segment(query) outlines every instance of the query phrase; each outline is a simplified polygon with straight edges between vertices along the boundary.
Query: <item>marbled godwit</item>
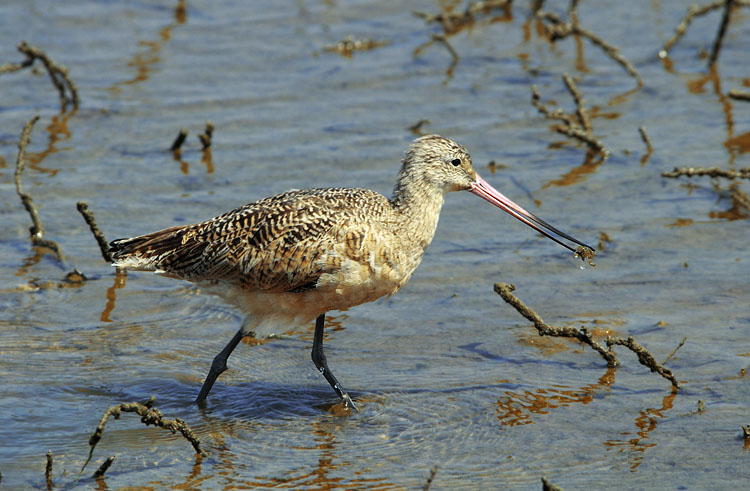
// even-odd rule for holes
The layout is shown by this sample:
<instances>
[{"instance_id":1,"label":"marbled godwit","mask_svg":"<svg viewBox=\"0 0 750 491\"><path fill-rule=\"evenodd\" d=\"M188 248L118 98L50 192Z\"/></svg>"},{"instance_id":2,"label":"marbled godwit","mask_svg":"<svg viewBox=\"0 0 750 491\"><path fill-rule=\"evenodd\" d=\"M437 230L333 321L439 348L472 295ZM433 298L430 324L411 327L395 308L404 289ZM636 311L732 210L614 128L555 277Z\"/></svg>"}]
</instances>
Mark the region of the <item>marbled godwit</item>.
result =
<instances>
[{"instance_id":1,"label":"marbled godwit","mask_svg":"<svg viewBox=\"0 0 750 491\"><path fill-rule=\"evenodd\" d=\"M160 273L194 282L219 295L248 314L235 336L214 359L196 402L203 403L218 376L227 369L227 359L243 337L251 333L258 337L300 326L316 320L311 359L341 399L345 407L357 408L329 369L323 349L324 316L328 311L345 309L392 294L405 285L421 260L434 235L446 192L467 190L490 202L570 250L576 251L561 238L586 247L583 243L561 232L514 203L492 187L474 171L469 154L463 146L435 134L416 139L406 153L392 198L364 189L333 188L292 191L254 202L202 223L174 227L137 237L115 240L110 244L115 266Z\"/></svg>"}]
</instances>

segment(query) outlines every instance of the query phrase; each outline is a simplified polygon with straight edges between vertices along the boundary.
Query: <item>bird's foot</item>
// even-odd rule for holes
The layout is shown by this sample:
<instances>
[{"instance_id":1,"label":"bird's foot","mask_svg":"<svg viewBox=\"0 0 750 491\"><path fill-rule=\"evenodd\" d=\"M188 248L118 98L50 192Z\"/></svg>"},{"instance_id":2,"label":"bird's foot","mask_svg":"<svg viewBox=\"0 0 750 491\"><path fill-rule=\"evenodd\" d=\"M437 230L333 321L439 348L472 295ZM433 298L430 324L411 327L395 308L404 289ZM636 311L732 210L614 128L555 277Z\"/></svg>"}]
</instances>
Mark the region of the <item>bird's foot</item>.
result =
<instances>
[{"instance_id":1,"label":"bird's foot","mask_svg":"<svg viewBox=\"0 0 750 491\"><path fill-rule=\"evenodd\" d=\"M347 409L352 408L355 412L359 412L359 409L350 397L346 392L342 392L341 396L341 400L344 408Z\"/></svg>"}]
</instances>

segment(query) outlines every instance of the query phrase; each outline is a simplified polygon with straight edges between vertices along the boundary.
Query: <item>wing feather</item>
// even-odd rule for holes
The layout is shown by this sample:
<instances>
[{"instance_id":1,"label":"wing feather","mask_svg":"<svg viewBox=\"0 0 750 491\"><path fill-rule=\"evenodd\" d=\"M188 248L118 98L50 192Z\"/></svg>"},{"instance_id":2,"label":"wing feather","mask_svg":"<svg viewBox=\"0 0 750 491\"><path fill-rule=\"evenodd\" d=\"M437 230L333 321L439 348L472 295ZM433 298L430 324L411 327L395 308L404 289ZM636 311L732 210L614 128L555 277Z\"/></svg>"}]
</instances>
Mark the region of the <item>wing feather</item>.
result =
<instances>
[{"instance_id":1,"label":"wing feather","mask_svg":"<svg viewBox=\"0 0 750 491\"><path fill-rule=\"evenodd\" d=\"M354 189L315 189L286 193L252 203L201 223L170 228L133 238L119 239L111 243L111 251L116 265L138 269L159 271L191 281L226 280L237 283L247 289L273 292L310 290L321 275L341 266L333 251L339 235L338 231L347 228L358 216L362 199L374 200L378 206L387 206L386 197L370 191Z\"/></svg>"}]
</instances>

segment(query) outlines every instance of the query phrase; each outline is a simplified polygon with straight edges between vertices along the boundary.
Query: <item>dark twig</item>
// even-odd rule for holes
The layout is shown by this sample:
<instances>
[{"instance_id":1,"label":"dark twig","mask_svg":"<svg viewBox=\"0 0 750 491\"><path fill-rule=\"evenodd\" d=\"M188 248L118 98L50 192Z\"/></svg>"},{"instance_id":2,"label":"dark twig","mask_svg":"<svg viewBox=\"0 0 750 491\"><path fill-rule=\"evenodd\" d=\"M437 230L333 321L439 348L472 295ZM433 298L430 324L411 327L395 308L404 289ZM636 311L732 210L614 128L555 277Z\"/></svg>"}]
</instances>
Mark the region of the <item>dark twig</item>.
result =
<instances>
[{"instance_id":1,"label":"dark twig","mask_svg":"<svg viewBox=\"0 0 750 491\"><path fill-rule=\"evenodd\" d=\"M9 73L15 72L27 67L30 66L33 60L28 58L20 63L5 63L0 66L0 74Z\"/></svg>"},{"instance_id":2,"label":"dark twig","mask_svg":"<svg viewBox=\"0 0 750 491\"><path fill-rule=\"evenodd\" d=\"M337 53L350 59L356 51L367 51L390 44L390 41L377 41L369 39L356 39L350 35L343 40L331 45L326 45L323 49L328 52L332 52Z\"/></svg>"},{"instance_id":3,"label":"dark twig","mask_svg":"<svg viewBox=\"0 0 750 491\"><path fill-rule=\"evenodd\" d=\"M544 5L545 1L546 0L532 0L531 3L530 9L532 14L536 15L536 13L542 9Z\"/></svg>"},{"instance_id":4,"label":"dark twig","mask_svg":"<svg viewBox=\"0 0 750 491\"><path fill-rule=\"evenodd\" d=\"M452 59L451 65L449 67L446 71L447 78L452 78L454 69L457 64L459 60L458 54L452 46L444 35L432 34L432 39L442 44L448 51L451 55Z\"/></svg>"},{"instance_id":5,"label":"dark twig","mask_svg":"<svg viewBox=\"0 0 750 491\"><path fill-rule=\"evenodd\" d=\"M592 128L589 116L584 104L583 96L577 86L569 75L566 72L563 76L563 81L571 94L577 106L577 111L578 121L585 131L590 134L592 132Z\"/></svg>"},{"instance_id":6,"label":"dark twig","mask_svg":"<svg viewBox=\"0 0 750 491\"><path fill-rule=\"evenodd\" d=\"M97 470L92 476L93 479L98 479L104 476L104 475L109 468L113 462L116 456L110 456L103 462Z\"/></svg>"},{"instance_id":7,"label":"dark twig","mask_svg":"<svg viewBox=\"0 0 750 491\"><path fill-rule=\"evenodd\" d=\"M433 480L438 470L439 465L435 464L437 465L433 466L427 479L425 483L422 488L423 491L427 491L430 487Z\"/></svg>"},{"instance_id":8,"label":"dark twig","mask_svg":"<svg viewBox=\"0 0 750 491\"><path fill-rule=\"evenodd\" d=\"M730 190L733 203L733 208L738 209L743 208L746 216L750 211L750 197L740 189L736 182L730 186Z\"/></svg>"},{"instance_id":9,"label":"dark twig","mask_svg":"<svg viewBox=\"0 0 750 491\"><path fill-rule=\"evenodd\" d=\"M666 58L669 51L685 33L694 17L706 14L712 10L719 8L725 3L725 0L716 0L709 4L702 6L691 5L688 10L685 16L675 29L675 33L664 45L662 49L659 53L659 58Z\"/></svg>"},{"instance_id":10,"label":"dark twig","mask_svg":"<svg viewBox=\"0 0 750 491\"><path fill-rule=\"evenodd\" d=\"M204 133L197 135L202 145L202 149L205 150L211 146L212 141L212 137L214 126L210 121L207 121Z\"/></svg>"},{"instance_id":11,"label":"dark twig","mask_svg":"<svg viewBox=\"0 0 750 491\"><path fill-rule=\"evenodd\" d=\"M446 82L453 77L453 71L459 60L458 54L448 41L445 35L439 34L431 34L431 40L418 47L414 50L413 55L416 58L422 50L437 42L441 43L448 51L452 57L452 61L450 65L446 70Z\"/></svg>"},{"instance_id":12,"label":"dark twig","mask_svg":"<svg viewBox=\"0 0 750 491\"><path fill-rule=\"evenodd\" d=\"M138 402L124 403L112 406L107 409L89 440L90 452L88 457L81 470L82 473L92 457L95 447L101 438L106 424L111 415L118 420L122 412L134 412L141 416L141 422L148 426L151 425L160 427L169 430L174 434L178 431L190 442L197 453L204 456L205 454L200 445L200 441L187 424L179 418L172 419L164 418L162 413L157 409L152 407L155 399L153 396L144 405Z\"/></svg>"},{"instance_id":13,"label":"dark twig","mask_svg":"<svg viewBox=\"0 0 750 491\"><path fill-rule=\"evenodd\" d=\"M536 328L540 336L546 335L550 336L574 338L590 346L596 351L607 361L608 367L613 368L620 364L612 348L615 344L627 347L637 355L640 363L669 380L675 388L679 388L678 382L670 370L658 364L650 353L642 346L634 341L632 337L626 339L607 337L606 342L606 348L596 341L585 327L578 328L550 326L542 320L540 316L522 302L512 292L516 289L513 285L505 283L495 283L494 289L505 301L511 305L523 316L532 322Z\"/></svg>"},{"instance_id":14,"label":"dark twig","mask_svg":"<svg viewBox=\"0 0 750 491\"><path fill-rule=\"evenodd\" d=\"M674 387L679 387L679 384L671 370L662 366L655 361L655 359L647 349L635 341L632 336L625 339L608 337L606 340L607 345L610 350L613 345L621 345L627 347L636 354L640 363L649 368L652 372L656 372L666 379L670 380Z\"/></svg>"},{"instance_id":15,"label":"dark twig","mask_svg":"<svg viewBox=\"0 0 750 491\"><path fill-rule=\"evenodd\" d=\"M542 114L548 119L556 119L561 121L568 126L574 126L577 124L572 116L564 112L562 109L558 108L553 111L548 108L541 102L541 98L536 85L531 85L532 95L532 103L538 110Z\"/></svg>"},{"instance_id":16,"label":"dark twig","mask_svg":"<svg viewBox=\"0 0 750 491\"><path fill-rule=\"evenodd\" d=\"M548 38L553 42L571 35L576 35L584 37L588 39L594 44L603 49L607 55L623 67L629 75L635 78L639 88L643 86L643 82L639 73L635 68L619 51L616 47L610 44L592 32L582 27L577 23L569 22L564 22L555 14L550 12L538 11L537 14L538 18L550 24L543 24Z\"/></svg>"},{"instance_id":17,"label":"dark twig","mask_svg":"<svg viewBox=\"0 0 750 491\"><path fill-rule=\"evenodd\" d=\"M653 145L646 131L644 126L640 126L638 129L641 137L643 141L647 148L647 150L649 154L653 152Z\"/></svg>"},{"instance_id":18,"label":"dark twig","mask_svg":"<svg viewBox=\"0 0 750 491\"><path fill-rule=\"evenodd\" d=\"M22 182L22 174L26 163L25 156L26 149L30 141L30 134L34 124L39 120L38 114L30 120L23 128L18 144L18 150L14 179L16 186L17 192L24 206L30 215L32 223L30 230L31 236L43 236L43 229L38 212L33 204L31 196L27 193L23 193Z\"/></svg>"},{"instance_id":19,"label":"dark twig","mask_svg":"<svg viewBox=\"0 0 750 491\"><path fill-rule=\"evenodd\" d=\"M37 115L30 120L23 128L18 144L19 149L14 176L17 193L22 203L29 214L32 222L30 229L31 240L33 245L46 248L52 251L59 260L63 262L64 258L60 247L55 241L44 239L44 229L41 222L38 211L33 203L31 195L23 191L22 182L22 175L26 162L25 158L26 148L29 144L31 131L34 125L40 117Z\"/></svg>"},{"instance_id":20,"label":"dark twig","mask_svg":"<svg viewBox=\"0 0 750 491\"><path fill-rule=\"evenodd\" d=\"M188 135L188 129L182 128L173 142L170 148L171 152L176 152L180 150L181 147Z\"/></svg>"},{"instance_id":21,"label":"dark twig","mask_svg":"<svg viewBox=\"0 0 750 491\"><path fill-rule=\"evenodd\" d=\"M90 211L86 202L81 201L77 203L77 208L88 225L98 244L103 258L107 262L112 263L112 258L109 249L108 243L96 222L92 211Z\"/></svg>"},{"instance_id":22,"label":"dark twig","mask_svg":"<svg viewBox=\"0 0 750 491\"><path fill-rule=\"evenodd\" d=\"M732 89L728 92L728 96L733 99L738 100L746 101L750 101L750 92L738 90L739 89Z\"/></svg>"},{"instance_id":23,"label":"dark twig","mask_svg":"<svg viewBox=\"0 0 750 491\"><path fill-rule=\"evenodd\" d=\"M638 129L641 137L647 148L646 154L642 157L641 161L641 165L644 165L648 160L652 154L654 149L651 141L644 127L640 126Z\"/></svg>"},{"instance_id":24,"label":"dark twig","mask_svg":"<svg viewBox=\"0 0 750 491\"><path fill-rule=\"evenodd\" d=\"M684 337L680 343L677 346L665 359L662 363L662 365L665 365L676 353L685 343L688 337Z\"/></svg>"},{"instance_id":25,"label":"dark twig","mask_svg":"<svg viewBox=\"0 0 750 491\"><path fill-rule=\"evenodd\" d=\"M675 178L682 176L691 177L696 176L723 177L731 180L736 179L750 179L750 167L747 167L734 170L721 169L717 167L710 167L706 168L702 167L684 167L680 168L676 167L670 172L662 172L662 177Z\"/></svg>"},{"instance_id":26,"label":"dark twig","mask_svg":"<svg viewBox=\"0 0 750 491\"><path fill-rule=\"evenodd\" d=\"M542 482L542 490L545 491L563 491L562 488L550 482L544 477L541 478Z\"/></svg>"},{"instance_id":27,"label":"dark twig","mask_svg":"<svg viewBox=\"0 0 750 491\"><path fill-rule=\"evenodd\" d=\"M430 120L426 119L421 119L415 124L407 128L407 129L413 133L418 135L422 135L422 127L430 124Z\"/></svg>"},{"instance_id":28,"label":"dark twig","mask_svg":"<svg viewBox=\"0 0 750 491\"><path fill-rule=\"evenodd\" d=\"M557 125L553 126L553 128L557 132L579 140L584 143L597 152L609 155L609 151L605 148L603 143L591 134L578 127L573 127Z\"/></svg>"},{"instance_id":29,"label":"dark twig","mask_svg":"<svg viewBox=\"0 0 750 491\"><path fill-rule=\"evenodd\" d=\"M434 15L423 12L413 11L414 15L422 18L428 23L439 23L442 27L446 35L451 35L455 34L464 28L474 23L478 14L485 14L497 9L504 9L506 18L510 16L510 9L512 4L512 0L483 0L469 3L464 11L460 12L451 10L442 12Z\"/></svg>"},{"instance_id":30,"label":"dark twig","mask_svg":"<svg viewBox=\"0 0 750 491\"><path fill-rule=\"evenodd\" d=\"M694 5L690 6L685 16L677 26L674 34L664 45L658 54L661 59L667 58L669 51L685 33L694 18L723 7L722 19L716 36L708 62L709 68L713 66L717 61L725 33L731 18L734 9L738 7L750 7L750 1L746 0L717 0L702 6L698 6Z\"/></svg>"},{"instance_id":31,"label":"dark twig","mask_svg":"<svg viewBox=\"0 0 750 491\"><path fill-rule=\"evenodd\" d=\"M494 289L505 301L511 305L523 316L532 322L536 328L540 336L566 337L575 338L591 347L596 351L607 361L608 367L612 368L620 365L615 354L611 349L607 349L595 340L585 327L578 329L567 327L558 327L552 326L544 322L542 318L526 305L512 293L515 289L515 285L503 283L494 283Z\"/></svg>"},{"instance_id":32,"label":"dark twig","mask_svg":"<svg viewBox=\"0 0 750 491\"><path fill-rule=\"evenodd\" d=\"M562 109L558 108L553 111L546 106L541 102L539 93L536 86L532 84L532 104L548 119L555 119L561 121L563 125L554 125L553 129L558 132L579 140L584 143L590 148L606 157L610 153L603 143L594 136L591 127L590 119L583 103L583 98L576 84L568 74L564 74L563 79L577 106L576 115L566 114Z\"/></svg>"},{"instance_id":33,"label":"dark twig","mask_svg":"<svg viewBox=\"0 0 750 491\"><path fill-rule=\"evenodd\" d=\"M62 281L61 286L66 285L76 287L82 286L84 282L89 279L81 272L75 268L70 272L68 272L65 276Z\"/></svg>"},{"instance_id":34,"label":"dark twig","mask_svg":"<svg viewBox=\"0 0 750 491\"><path fill-rule=\"evenodd\" d=\"M77 90L69 76L67 68L54 62L47 56L45 52L38 47L28 44L24 41L18 46L18 50L27 57L23 62L16 64L7 63L0 66L0 74L12 72L32 66L35 60L39 59L44 65L54 86L56 87L59 93L63 110L69 101L74 106L72 107L77 108L79 102ZM66 92L70 92L70 97L66 96Z\"/></svg>"},{"instance_id":35,"label":"dark twig","mask_svg":"<svg viewBox=\"0 0 750 491\"><path fill-rule=\"evenodd\" d=\"M711 67L716 63L721 47L722 43L734 6L734 0L724 0L724 8L721 22L712 49L710 57L709 56L708 66Z\"/></svg>"},{"instance_id":36,"label":"dark twig","mask_svg":"<svg viewBox=\"0 0 750 491\"><path fill-rule=\"evenodd\" d=\"M48 491L54 488L54 484L52 480L53 460L53 455L51 451L48 451L46 454L45 478L46 486Z\"/></svg>"}]
</instances>

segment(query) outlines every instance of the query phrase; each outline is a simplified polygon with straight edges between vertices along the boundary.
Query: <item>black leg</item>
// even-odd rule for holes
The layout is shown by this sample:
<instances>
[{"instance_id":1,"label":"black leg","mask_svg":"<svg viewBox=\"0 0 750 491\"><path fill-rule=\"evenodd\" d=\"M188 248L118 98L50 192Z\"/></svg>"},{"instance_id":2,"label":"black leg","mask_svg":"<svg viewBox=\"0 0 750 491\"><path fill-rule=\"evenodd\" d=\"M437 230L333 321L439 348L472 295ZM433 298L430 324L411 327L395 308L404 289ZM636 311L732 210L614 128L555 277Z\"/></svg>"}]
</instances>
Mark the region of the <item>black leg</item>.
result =
<instances>
[{"instance_id":1,"label":"black leg","mask_svg":"<svg viewBox=\"0 0 750 491\"><path fill-rule=\"evenodd\" d=\"M350 407L357 411L359 410L348 394L342 389L340 384L329 368L327 362L323 349L323 338L325 318L325 314L321 314L316 320L313 345L311 355L313 361L318 370L321 372L331 386L341 399L345 407Z\"/></svg>"},{"instance_id":2,"label":"black leg","mask_svg":"<svg viewBox=\"0 0 750 491\"><path fill-rule=\"evenodd\" d=\"M248 334L244 322L242 327L234 336L231 340L218 355L214 358L207 376L199 394L194 402L202 406L205 404L205 400L217 378L222 373L227 370L227 360L232 352L240 342L244 336Z\"/></svg>"}]
</instances>

